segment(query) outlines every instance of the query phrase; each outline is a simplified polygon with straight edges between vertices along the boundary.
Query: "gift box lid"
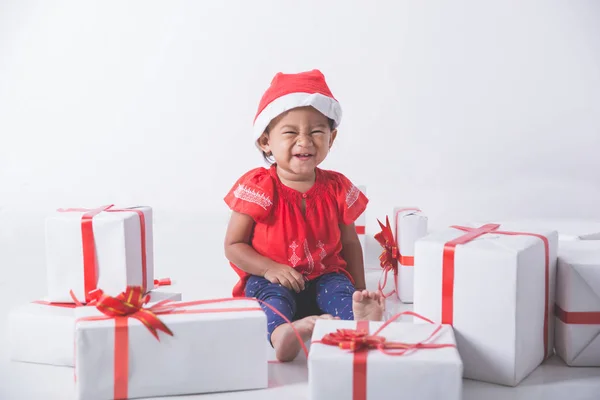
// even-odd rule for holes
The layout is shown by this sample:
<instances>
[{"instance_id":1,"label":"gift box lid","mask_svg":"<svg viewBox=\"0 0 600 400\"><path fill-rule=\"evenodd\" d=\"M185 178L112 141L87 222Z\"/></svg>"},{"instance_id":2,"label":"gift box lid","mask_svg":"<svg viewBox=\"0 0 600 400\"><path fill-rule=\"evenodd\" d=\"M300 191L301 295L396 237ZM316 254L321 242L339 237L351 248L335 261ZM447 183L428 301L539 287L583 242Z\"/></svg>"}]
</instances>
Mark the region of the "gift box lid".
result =
<instances>
[{"instance_id":1,"label":"gift box lid","mask_svg":"<svg viewBox=\"0 0 600 400\"><path fill-rule=\"evenodd\" d=\"M518 252L540 244L540 239L535 236L527 235L508 235L491 231L476 238L468 242L468 249L501 251L508 252ZM467 231L451 227L448 227L431 232L417 241L417 245L432 244L443 244L467 234ZM548 238L551 245L556 242L558 235L556 231L548 228L532 227L519 223L508 223L501 224L497 230L501 232L517 232L534 234L544 236ZM488 223L471 223L458 226L474 229L481 227Z\"/></svg>"},{"instance_id":2,"label":"gift box lid","mask_svg":"<svg viewBox=\"0 0 600 400\"><path fill-rule=\"evenodd\" d=\"M178 312L171 314L159 314L158 317L166 323L173 322L182 322L203 320L207 321L239 319L242 318L264 318L266 326L266 316L256 301L248 300L232 300L223 302L192 305L181 308L178 310L203 311L201 312L182 313ZM92 325L97 328L107 327L114 328L114 323L111 319L95 320L81 320L81 318L104 315L95 307L80 307L76 309L77 329L83 327ZM134 318L130 318L129 326L143 326L141 322ZM168 304L177 305L191 303L189 302L174 301ZM160 301L150 301L144 308L149 308Z\"/></svg>"},{"instance_id":3,"label":"gift box lid","mask_svg":"<svg viewBox=\"0 0 600 400\"><path fill-rule=\"evenodd\" d=\"M559 236L559 240L564 241L587 240L600 240L600 221L596 221L583 219L569 218L532 218L528 219L517 219L497 222L502 224L502 229L505 226L516 226L529 227L533 229L557 230Z\"/></svg>"},{"instance_id":4,"label":"gift box lid","mask_svg":"<svg viewBox=\"0 0 600 400\"><path fill-rule=\"evenodd\" d=\"M141 211L146 215L152 212L152 208L147 206L140 206L136 207L123 207L125 208L114 207L110 208L115 211L105 211L94 215L93 220L98 222L98 220L107 222L114 221L120 221L132 218L140 219L139 218L138 214L133 211L137 210ZM51 213L46 216L46 222L47 224L57 220L60 221L80 221L83 214L94 209L90 209L87 211L67 208L62 211L57 210ZM131 210L131 212L126 212L127 210Z\"/></svg>"}]
</instances>

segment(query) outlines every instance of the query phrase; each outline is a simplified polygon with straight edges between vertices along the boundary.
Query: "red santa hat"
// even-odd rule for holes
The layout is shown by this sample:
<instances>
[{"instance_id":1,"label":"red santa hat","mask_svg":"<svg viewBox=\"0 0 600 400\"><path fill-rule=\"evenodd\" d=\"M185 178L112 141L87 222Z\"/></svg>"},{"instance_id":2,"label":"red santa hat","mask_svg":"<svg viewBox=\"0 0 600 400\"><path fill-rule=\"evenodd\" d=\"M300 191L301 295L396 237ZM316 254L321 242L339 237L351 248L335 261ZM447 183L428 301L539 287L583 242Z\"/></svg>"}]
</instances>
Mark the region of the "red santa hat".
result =
<instances>
[{"instance_id":1,"label":"red santa hat","mask_svg":"<svg viewBox=\"0 0 600 400\"><path fill-rule=\"evenodd\" d=\"M264 94L259 104L258 110L254 120L253 139L257 141L273 119L285 112L294 108L307 106L311 106L334 121L334 128L341 123L342 111L341 106L332 94L321 71L315 70L293 74L277 73L273 79L270 86Z\"/></svg>"}]
</instances>

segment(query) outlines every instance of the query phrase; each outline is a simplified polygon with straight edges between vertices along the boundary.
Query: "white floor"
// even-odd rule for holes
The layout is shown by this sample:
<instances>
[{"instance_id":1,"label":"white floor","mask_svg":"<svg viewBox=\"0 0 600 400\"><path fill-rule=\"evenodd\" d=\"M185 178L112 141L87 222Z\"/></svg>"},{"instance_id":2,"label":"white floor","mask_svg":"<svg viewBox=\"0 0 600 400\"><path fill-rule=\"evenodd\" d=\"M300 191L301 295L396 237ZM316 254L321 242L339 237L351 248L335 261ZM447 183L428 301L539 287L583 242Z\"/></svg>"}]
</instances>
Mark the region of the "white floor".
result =
<instances>
[{"instance_id":1,"label":"white floor","mask_svg":"<svg viewBox=\"0 0 600 400\"><path fill-rule=\"evenodd\" d=\"M19 260L15 259L12 264L3 266L0 278L0 361L0 400L26 399L67 400L75 398L73 390L73 369L8 361L6 331L7 314L10 308L42 296L44 289L43 254L34 254L26 249L16 249L7 247L7 251L24 255ZM567 399L571 400L600 399L600 368L568 368L558 357L553 357L536 370L516 388L511 388L464 380L464 400L488 399L538 400ZM287 364L273 363L269 365L269 388L263 390L203 395L202 398L253 399L307 399L308 377L305 358L301 355L296 361ZM228 271L223 279L212 278L208 269L196 269L189 266L181 267L181 260L174 260L181 268L156 267L162 277L169 270L172 277L179 280L173 288L182 290L185 300L229 295L234 278ZM202 263L222 271L227 271L220 254L221 232L217 232L205 241L205 245L212 249L210 261ZM375 288L379 275L379 270L367 270L368 287ZM390 313L403 307L394 301L388 304ZM163 243L168 242L164 226L160 235L164 237ZM402 388L397 386L398 399L402 398ZM185 255L197 251L193 245ZM197 395L182 398L201 398ZM160 250L158 259L162 258Z\"/></svg>"}]
</instances>

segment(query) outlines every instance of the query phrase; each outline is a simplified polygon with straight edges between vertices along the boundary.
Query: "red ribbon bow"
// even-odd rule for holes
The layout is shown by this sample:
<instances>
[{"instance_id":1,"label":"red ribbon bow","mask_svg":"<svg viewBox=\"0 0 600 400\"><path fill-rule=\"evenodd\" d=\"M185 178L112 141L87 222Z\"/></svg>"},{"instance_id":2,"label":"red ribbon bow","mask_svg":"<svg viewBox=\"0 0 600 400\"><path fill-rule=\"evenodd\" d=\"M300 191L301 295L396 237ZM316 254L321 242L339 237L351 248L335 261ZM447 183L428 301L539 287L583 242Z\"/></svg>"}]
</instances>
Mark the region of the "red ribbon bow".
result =
<instances>
[{"instance_id":1,"label":"red ribbon bow","mask_svg":"<svg viewBox=\"0 0 600 400\"><path fill-rule=\"evenodd\" d=\"M342 349L353 351L356 351L364 349L375 349L385 345L386 340L384 337L378 336L368 335L367 332L361 330L345 329L338 329L336 332L330 333L323 337L321 341L324 344L338 346Z\"/></svg>"},{"instance_id":2,"label":"red ribbon bow","mask_svg":"<svg viewBox=\"0 0 600 400\"><path fill-rule=\"evenodd\" d=\"M98 289L91 294L96 301L95 304L96 308L105 315L111 317L129 317L137 319L144 324L157 340L159 340L158 332L161 331L169 335L173 336L172 332L158 317L156 313L152 311L152 308L142 308L150 299L149 295L144 296L142 287L136 286L128 286L126 291L115 297L108 296Z\"/></svg>"},{"instance_id":3,"label":"red ribbon bow","mask_svg":"<svg viewBox=\"0 0 600 400\"><path fill-rule=\"evenodd\" d=\"M387 341L385 337L379 335L381 331L394 321L404 315L409 315L415 317L432 324L432 321L416 313L410 311L406 311L395 315L380 327L377 331L370 335L368 332L368 324L358 324L358 329L340 329L326 335L320 340L314 342L324 344L337 346L345 350L349 350L353 352L364 350L376 349L386 354L393 355L402 355L410 350L423 349L433 349L447 347L456 347L452 344L443 344L429 343L438 333L442 329L442 325L438 325L436 329L423 341L416 343L408 343ZM402 350L392 352L385 350Z\"/></svg>"},{"instance_id":4,"label":"red ribbon bow","mask_svg":"<svg viewBox=\"0 0 600 400\"><path fill-rule=\"evenodd\" d=\"M386 215L386 224L385 226L377 219L382 231L374 235L375 240L382 246L383 250L379 257L381 267L383 268L382 277L384 282L379 281L378 288L382 295L386 298L394 294L396 290L392 290L389 294L383 294L383 290L387 283L387 279L389 271L393 271L395 278L398 273L398 262L400 258L397 244L392 231L388 217Z\"/></svg>"}]
</instances>

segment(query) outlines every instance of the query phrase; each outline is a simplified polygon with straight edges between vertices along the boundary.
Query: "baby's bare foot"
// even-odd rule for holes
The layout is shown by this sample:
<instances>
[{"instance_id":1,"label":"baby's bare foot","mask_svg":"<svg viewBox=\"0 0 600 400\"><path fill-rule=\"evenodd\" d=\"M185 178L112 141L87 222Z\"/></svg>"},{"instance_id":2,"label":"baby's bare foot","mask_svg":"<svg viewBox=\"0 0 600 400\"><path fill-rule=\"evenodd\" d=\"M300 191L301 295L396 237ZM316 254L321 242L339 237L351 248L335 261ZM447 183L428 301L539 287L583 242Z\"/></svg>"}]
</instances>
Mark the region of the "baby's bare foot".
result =
<instances>
[{"instance_id":1,"label":"baby's bare foot","mask_svg":"<svg viewBox=\"0 0 600 400\"><path fill-rule=\"evenodd\" d=\"M294 360L300 351L301 350L301 346L295 333L291 325L286 323L279 326L271 333L271 341L275 350L276 358L280 361L285 362ZM292 324L301 337L303 342L307 341L311 338L314 328L317 319L336 319L328 313L320 316L310 316L293 322Z\"/></svg>"},{"instance_id":2,"label":"baby's bare foot","mask_svg":"<svg viewBox=\"0 0 600 400\"><path fill-rule=\"evenodd\" d=\"M356 291L352 296L353 303L354 320L358 320L382 321L384 306L384 300L379 292L370 292L366 290L361 291Z\"/></svg>"}]
</instances>

